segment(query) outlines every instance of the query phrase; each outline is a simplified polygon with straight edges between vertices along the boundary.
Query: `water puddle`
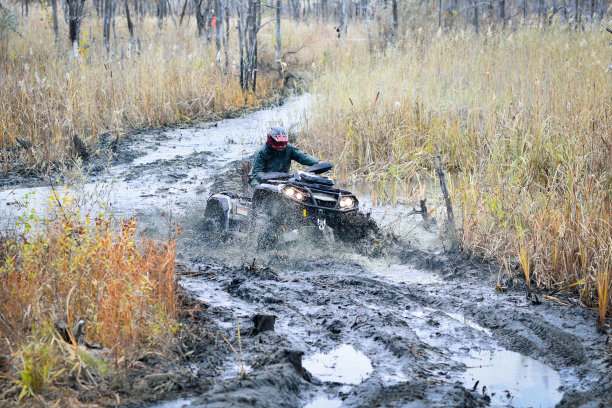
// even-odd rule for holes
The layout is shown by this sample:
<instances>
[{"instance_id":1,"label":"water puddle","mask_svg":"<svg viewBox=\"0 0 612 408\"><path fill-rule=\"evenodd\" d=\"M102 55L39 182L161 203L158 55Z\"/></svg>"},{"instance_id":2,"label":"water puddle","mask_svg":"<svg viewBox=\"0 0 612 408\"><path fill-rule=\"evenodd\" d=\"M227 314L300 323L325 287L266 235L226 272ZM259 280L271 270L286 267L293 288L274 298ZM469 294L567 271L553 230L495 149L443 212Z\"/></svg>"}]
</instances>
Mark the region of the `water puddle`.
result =
<instances>
[{"instance_id":1,"label":"water puddle","mask_svg":"<svg viewBox=\"0 0 612 408\"><path fill-rule=\"evenodd\" d=\"M217 286L218 284L214 281L189 277L184 277L180 279L180 283L183 288L194 293L197 299L211 305L209 311L213 313L219 309L227 309L231 311L231 320L227 321L215 319L218 325L226 329L236 330L236 326L235 321L237 317L251 316L252 312L252 305L234 297Z\"/></svg>"},{"instance_id":2,"label":"water puddle","mask_svg":"<svg viewBox=\"0 0 612 408\"><path fill-rule=\"evenodd\" d=\"M561 385L560 377L557 371L536 360L518 353L506 350L493 351L471 352L469 356L456 358L468 367L462 377L462 381L467 389L471 389L478 380L478 390L482 392L482 387L486 386L487 393L491 398L491 406L535 407L546 407L553 406L561 400L563 393L558 390Z\"/></svg>"},{"instance_id":3,"label":"water puddle","mask_svg":"<svg viewBox=\"0 0 612 408\"><path fill-rule=\"evenodd\" d=\"M318 397L309 403L304 406L304 408L339 408L342 404L342 400L338 399L329 399L325 397Z\"/></svg>"},{"instance_id":4,"label":"water puddle","mask_svg":"<svg viewBox=\"0 0 612 408\"><path fill-rule=\"evenodd\" d=\"M303 366L313 375L322 381L329 382L334 382L346 384L357 385L367 379L372 372L373 368L369 358L364 354L348 344L344 344L328 353L317 353L303 361Z\"/></svg>"},{"instance_id":5,"label":"water puddle","mask_svg":"<svg viewBox=\"0 0 612 408\"><path fill-rule=\"evenodd\" d=\"M150 406L149 408L180 408L187 407L191 406L191 405L194 400L192 399L176 399L178 400L168 401L164 402Z\"/></svg>"}]
</instances>

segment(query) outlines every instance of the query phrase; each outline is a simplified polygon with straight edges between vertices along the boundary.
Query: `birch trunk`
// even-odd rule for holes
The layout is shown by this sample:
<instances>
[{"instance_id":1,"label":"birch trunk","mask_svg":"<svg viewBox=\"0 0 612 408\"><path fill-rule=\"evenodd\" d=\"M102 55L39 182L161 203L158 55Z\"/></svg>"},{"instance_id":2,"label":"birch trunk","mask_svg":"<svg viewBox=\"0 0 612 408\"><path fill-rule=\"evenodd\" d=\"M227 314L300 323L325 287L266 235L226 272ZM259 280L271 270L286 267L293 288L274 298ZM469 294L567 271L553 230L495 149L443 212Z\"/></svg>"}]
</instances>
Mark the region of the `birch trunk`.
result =
<instances>
[{"instance_id":1,"label":"birch trunk","mask_svg":"<svg viewBox=\"0 0 612 408\"><path fill-rule=\"evenodd\" d=\"M281 0L276 0L276 34L275 55L276 59L277 71L279 79L282 79L281 53Z\"/></svg>"}]
</instances>

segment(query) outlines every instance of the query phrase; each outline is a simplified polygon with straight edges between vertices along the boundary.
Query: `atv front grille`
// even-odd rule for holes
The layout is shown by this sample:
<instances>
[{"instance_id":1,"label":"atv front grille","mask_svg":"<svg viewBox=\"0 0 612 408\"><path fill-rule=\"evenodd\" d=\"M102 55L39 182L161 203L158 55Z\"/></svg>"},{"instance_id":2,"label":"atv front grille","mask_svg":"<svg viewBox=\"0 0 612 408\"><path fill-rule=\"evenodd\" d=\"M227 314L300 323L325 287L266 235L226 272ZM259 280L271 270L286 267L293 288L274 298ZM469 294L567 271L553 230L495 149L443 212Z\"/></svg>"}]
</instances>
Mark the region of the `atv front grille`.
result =
<instances>
[{"instance_id":1,"label":"atv front grille","mask_svg":"<svg viewBox=\"0 0 612 408\"><path fill-rule=\"evenodd\" d=\"M324 200L316 200L317 205L321 207L328 208L332 208L332 209L336 207L336 202Z\"/></svg>"}]
</instances>

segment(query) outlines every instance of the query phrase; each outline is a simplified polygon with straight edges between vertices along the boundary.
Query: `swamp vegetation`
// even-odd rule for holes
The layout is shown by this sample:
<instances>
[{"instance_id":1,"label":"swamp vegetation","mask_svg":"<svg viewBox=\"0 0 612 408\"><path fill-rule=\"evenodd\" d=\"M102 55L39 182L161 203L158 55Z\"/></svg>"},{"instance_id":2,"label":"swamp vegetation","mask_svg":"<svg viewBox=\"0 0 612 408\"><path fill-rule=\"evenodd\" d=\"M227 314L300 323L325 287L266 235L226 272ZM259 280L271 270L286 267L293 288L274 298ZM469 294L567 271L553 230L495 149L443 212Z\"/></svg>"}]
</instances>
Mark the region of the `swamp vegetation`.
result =
<instances>
[{"instance_id":1,"label":"swamp vegetation","mask_svg":"<svg viewBox=\"0 0 612 408\"><path fill-rule=\"evenodd\" d=\"M421 185L433 176L434 156L442 155L444 168L451 173L453 202L459 217L461 251L494 261L500 277L521 274L529 290L578 295L584 307L598 309L600 327L605 330L609 322L612 270L612 73L608 67L612 62L609 1L563 3L555 1L443 2L394 1L279 2L243 1L145 2L94 1L79 11L77 0L68 1L64 18L58 17L57 2L30 3L0 2L0 175L47 178L53 187L45 214L24 206L22 216L8 223L14 227L0 233L0 404L77 405L89 389L112 383L147 354L178 355L176 339L181 333L175 271L177 228L162 242L137 237L135 220L118 220L101 205L67 191L51 176L79 166L85 158L74 145L78 139L93 153L103 133L117 139L140 129L174 126L238 115L284 97L290 88L311 92L314 102L307 126L295 137L301 148L335 163L336 178L350 184L364 178L371 184L373 202L392 202L427 197ZM84 342L102 348L103 354L84 353L78 345ZM82 319L85 333L61 328L78 327ZM105 398L117 391L110 384Z\"/></svg>"}]
</instances>

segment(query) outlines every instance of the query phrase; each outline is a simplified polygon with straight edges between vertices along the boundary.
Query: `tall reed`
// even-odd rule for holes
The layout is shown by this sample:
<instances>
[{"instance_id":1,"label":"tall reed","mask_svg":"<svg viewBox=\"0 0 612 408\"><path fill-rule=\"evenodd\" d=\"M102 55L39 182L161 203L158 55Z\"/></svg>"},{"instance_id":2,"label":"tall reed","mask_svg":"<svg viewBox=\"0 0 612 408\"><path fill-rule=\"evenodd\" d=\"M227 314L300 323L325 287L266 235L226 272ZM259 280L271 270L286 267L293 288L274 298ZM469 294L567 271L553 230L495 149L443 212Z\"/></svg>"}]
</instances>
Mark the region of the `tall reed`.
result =
<instances>
[{"instance_id":1,"label":"tall reed","mask_svg":"<svg viewBox=\"0 0 612 408\"><path fill-rule=\"evenodd\" d=\"M520 263L528 281L541 287L562 288L578 283L582 300L590 306L599 302L602 320L609 307L612 194L612 112L609 96L612 92L611 73L606 71L610 53L605 31L598 26L581 33L554 24L549 27L490 28L483 34L461 31L445 33L427 30L408 32L398 47L371 55L365 48L361 50L337 48L324 64L312 87L317 99L309 128L303 136L303 142L313 149L324 151L337 162L338 173L346 178L365 177L375 182L407 184L417 174L431 170L435 154L443 154L447 169L457 174L458 182L454 194L463 215L462 245L465 250L501 260L513 259Z\"/></svg>"}]
</instances>

